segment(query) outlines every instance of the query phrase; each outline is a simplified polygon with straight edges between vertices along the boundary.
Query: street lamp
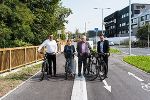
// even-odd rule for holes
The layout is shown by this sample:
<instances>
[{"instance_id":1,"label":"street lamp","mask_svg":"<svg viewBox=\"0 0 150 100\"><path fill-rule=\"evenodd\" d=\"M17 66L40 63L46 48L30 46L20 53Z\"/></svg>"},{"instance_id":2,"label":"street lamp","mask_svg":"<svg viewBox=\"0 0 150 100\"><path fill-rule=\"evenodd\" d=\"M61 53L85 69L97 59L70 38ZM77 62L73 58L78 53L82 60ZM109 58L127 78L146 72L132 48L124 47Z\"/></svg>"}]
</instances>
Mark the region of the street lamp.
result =
<instances>
[{"instance_id":1,"label":"street lamp","mask_svg":"<svg viewBox=\"0 0 150 100\"><path fill-rule=\"evenodd\" d=\"M103 26L104 22L103 17L103 13L104 9L112 9L110 8L93 8L96 9L101 9L102 11L102 35L103 33Z\"/></svg>"},{"instance_id":2,"label":"street lamp","mask_svg":"<svg viewBox=\"0 0 150 100\"><path fill-rule=\"evenodd\" d=\"M131 0L129 0L129 55L131 55Z\"/></svg>"},{"instance_id":3,"label":"street lamp","mask_svg":"<svg viewBox=\"0 0 150 100\"><path fill-rule=\"evenodd\" d=\"M149 40L150 28L150 24L148 22L148 50L149 48L149 42L150 40Z\"/></svg>"},{"instance_id":4,"label":"street lamp","mask_svg":"<svg viewBox=\"0 0 150 100\"><path fill-rule=\"evenodd\" d=\"M87 34L86 35L87 32L87 25L91 22L87 21L89 22L85 22L85 37Z\"/></svg>"}]
</instances>

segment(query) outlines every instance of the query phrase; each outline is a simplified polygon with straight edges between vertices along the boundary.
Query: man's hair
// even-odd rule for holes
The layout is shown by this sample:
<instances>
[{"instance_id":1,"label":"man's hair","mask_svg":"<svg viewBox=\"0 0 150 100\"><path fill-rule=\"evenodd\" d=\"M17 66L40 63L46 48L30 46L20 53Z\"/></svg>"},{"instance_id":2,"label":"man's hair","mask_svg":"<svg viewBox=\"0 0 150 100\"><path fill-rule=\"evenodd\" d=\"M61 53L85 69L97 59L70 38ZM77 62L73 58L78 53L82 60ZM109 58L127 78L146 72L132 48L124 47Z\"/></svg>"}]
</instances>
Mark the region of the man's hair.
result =
<instances>
[{"instance_id":1,"label":"man's hair","mask_svg":"<svg viewBox=\"0 0 150 100\"><path fill-rule=\"evenodd\" d=\"M104 34L102 33L100 33L99 36L104 36Z\"/></svg>"},{"instance_id":2,"label":"man's hair","mask_svg":"<svg viewBox=\"0 0 150 100\"><path fill-rule=\"evenodd\" d=\"M86 36L84 35L82 35L81 38L85 38L86 40Z\"/></svg>"},{"instance_id":3,"label":"man's hair","mask_svg":"<svg viewBox=\"0 0 150 100\"><path fill-rule=\"evenodd\" d=\"M49 34L48 37L54 36L53 35L53 34Z\"/></svg>"}]
</instances>

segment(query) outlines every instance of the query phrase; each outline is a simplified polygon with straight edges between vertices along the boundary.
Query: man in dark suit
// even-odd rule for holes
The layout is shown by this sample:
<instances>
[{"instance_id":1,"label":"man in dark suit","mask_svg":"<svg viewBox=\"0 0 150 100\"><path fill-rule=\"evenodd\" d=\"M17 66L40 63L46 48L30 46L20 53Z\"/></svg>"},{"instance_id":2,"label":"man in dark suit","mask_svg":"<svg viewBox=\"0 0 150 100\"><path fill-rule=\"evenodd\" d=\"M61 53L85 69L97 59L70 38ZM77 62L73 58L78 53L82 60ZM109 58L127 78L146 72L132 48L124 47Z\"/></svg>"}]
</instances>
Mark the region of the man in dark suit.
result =
<instances>
[{"instance_id":1,"label":"man in dark suit","mask_svg":"<svg viewBox=\"0 0 150 100\"><path fill-rule=\"evenodd\" d=\"M97 42L97 52L100 53L105 53L106 55L105 57L104 55L104 60L107 66L105 75L106 75L107 78L108 68L108 62L109 50L110 46L109 48L109 41L107 40L105 40L105 38L103 34L100 34L99 37L100 37L100 41Z\"/></svg>"},{"instance_id":2,"label":"man in dark suit","mask_svg":"<svg viewBox=\"0 0 150 100\"><path fill-rule=\"evenodd\" d=\"M82 62L83 64L83 74L84 74L86 69L85 68L85 67L87 63L87 58L90 52L91 47L89 43L86 41L86 36L83 35L81 38L81 42L80 40L77 44L78 60L78 76L81 76Z\"/></svg>"}]
</instances>

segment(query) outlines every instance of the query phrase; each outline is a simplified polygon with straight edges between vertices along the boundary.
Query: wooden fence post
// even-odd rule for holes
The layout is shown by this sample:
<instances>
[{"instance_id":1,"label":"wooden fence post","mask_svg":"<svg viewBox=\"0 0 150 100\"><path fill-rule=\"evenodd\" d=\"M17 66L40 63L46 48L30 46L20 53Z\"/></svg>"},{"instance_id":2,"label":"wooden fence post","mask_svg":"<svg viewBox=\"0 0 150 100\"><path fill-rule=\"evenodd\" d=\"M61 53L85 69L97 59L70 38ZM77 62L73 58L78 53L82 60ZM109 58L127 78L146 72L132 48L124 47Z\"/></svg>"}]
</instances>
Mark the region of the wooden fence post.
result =
<instances>
[{"instance_id":1,"label":"wooden fence post","mask_svg":"<svg viewBox=\"0 0 150 100\"><path fill-rule=\"evenodd\" d=\"M35 52L36 56L36 61L34 62L37 62L37 53L38 55L37 51L37 47L35 47L36 51L35 50L36 54Z\"/></svg>"},{"instance_id":2,"label":"wooden fence post","mask_svg":"<svg viewBox=\"0 0 150 100\"><path fill-rule=\"evenodd\" d=\"M11 71L11 66L12 68L11 63L12 63L11 58L12 58L11 55L11 50L9 50L9 62L10 60L9 65L9 71Z\"/></svg>"},{"instance_id":3,"label":"wooden fence post","mask_svg":"<svg viewBox=\"0 0 150 100\"><path fill-rule=\"evenodd\" d=\"M26 47L24 48L25 52L24 56L25 58L24 57L25 61L25 67L27 62L26 59L26 55L27 57L26 52Z\"/></svg>"}]
</instances>

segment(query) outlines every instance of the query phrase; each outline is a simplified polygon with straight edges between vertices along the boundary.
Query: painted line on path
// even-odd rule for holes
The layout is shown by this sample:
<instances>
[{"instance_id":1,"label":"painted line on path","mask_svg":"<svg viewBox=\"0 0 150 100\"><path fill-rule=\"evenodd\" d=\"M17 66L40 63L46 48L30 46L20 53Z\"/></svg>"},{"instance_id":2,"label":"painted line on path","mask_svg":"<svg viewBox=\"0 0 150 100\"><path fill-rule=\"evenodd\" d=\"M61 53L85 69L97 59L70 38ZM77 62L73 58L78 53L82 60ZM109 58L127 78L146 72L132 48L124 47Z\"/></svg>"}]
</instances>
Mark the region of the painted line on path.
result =
<instances>
[{"instance_id":1,"label":"painted line on path","mask_svg":"<svg viewBox=\"0 0 150 100\"><path fill-rule=\"evenodd\" d=\"M83 75L83 72L81 76L82 77L78 77L78 61L77 57L75 57L76 63L76 76L74 82L72 93L71 100L89 100L87 98L87 94L86 83L85 79Z\"/></svg>"},{"instance_id":2,"label":"painted line on path","mask_svg":"<svg viewBox=\"0 0 150 100\"><path fill-rule=\"evenodd\" d=\"M108 85L106 81L107 80L103 80L103 82L105 86L104 86L110 93L111 91L111 86Z\"/></svg>"},{"instance_id":3,"label":"painted line on path","mask_svg":"<svg viewBox=\"0 0 150 100\"><path fill-rule=\"evenodd\" d=\"M132 76L138 80L138 81L143 82L144 80L138 77L134 74L130 72L127 73Z\"/></svg>"},{"instance_id":4,"label":"painted line on path","mask_svg":"<svg viewBox=\"0 0 150 100\"><path fill-rule=\"evenodd\" d=\"M16 90L28 81L34 77L39 73L41 72L41 70L39 71L29 78L27 80L23 82L19 85L13 89L11 90L6 94L0 98L0 100L2 100L3 99ZM39 62L32 65L37 65L43 62ZM31 66L30 64L29 66Z\"/></svg>"}]
</instances>

